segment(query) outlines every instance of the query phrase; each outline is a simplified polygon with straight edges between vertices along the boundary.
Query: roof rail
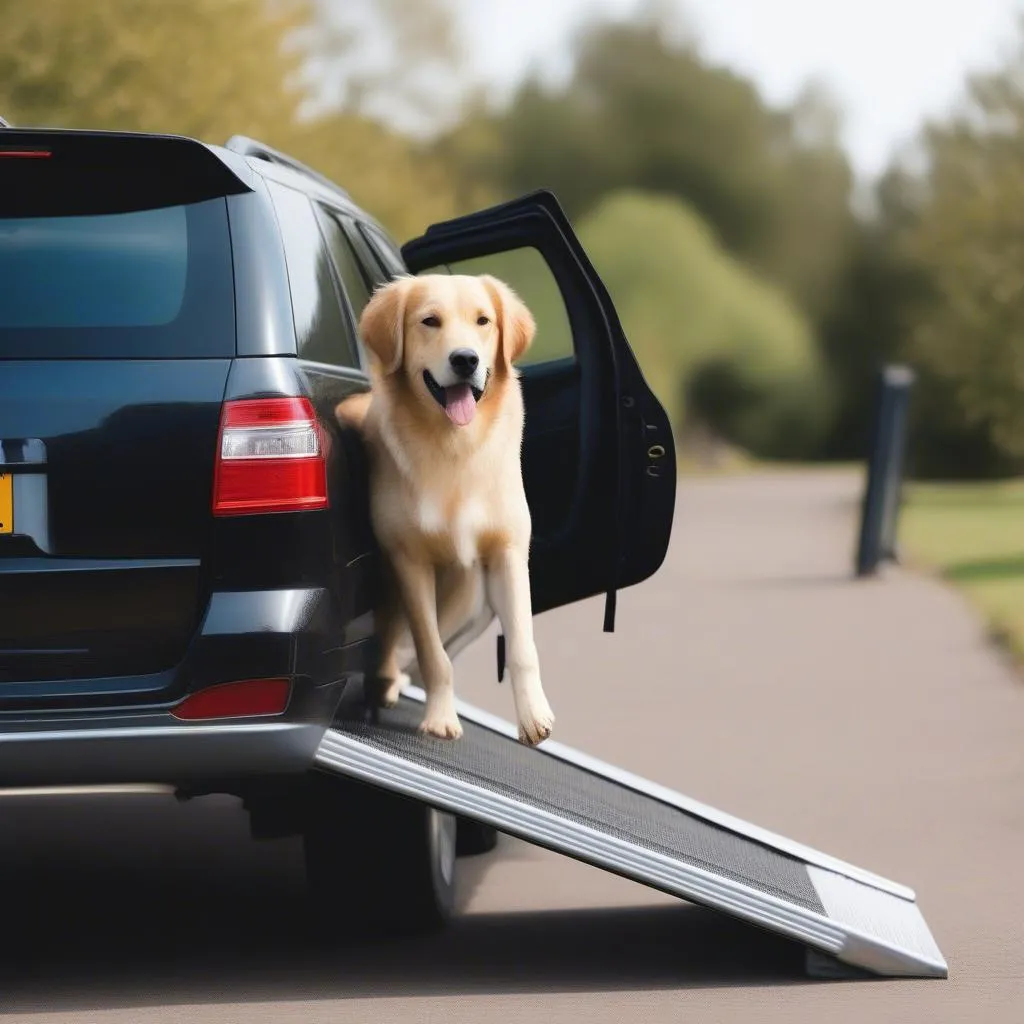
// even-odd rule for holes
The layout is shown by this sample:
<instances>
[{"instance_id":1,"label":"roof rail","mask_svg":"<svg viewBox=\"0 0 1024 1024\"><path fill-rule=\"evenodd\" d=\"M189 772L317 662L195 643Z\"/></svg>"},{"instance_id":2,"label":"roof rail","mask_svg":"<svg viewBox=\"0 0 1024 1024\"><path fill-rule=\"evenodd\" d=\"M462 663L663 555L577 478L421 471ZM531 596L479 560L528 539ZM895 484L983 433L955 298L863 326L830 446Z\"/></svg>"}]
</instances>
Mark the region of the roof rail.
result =
<instances>
[{"instance_id":1,"label":"roof rail","mask_svg":"<svg viewBox=\"0 0 1024 1024\"><path fill-rule=\"evenodd\" d=\"M241 155L261 159L290 168L316 181L333 192L338 193L347 199L351 198L347 192L333 181L299 161L264 143L243 135L234 135L225 143L225 148Z\"/></svg>"}]
</instances>

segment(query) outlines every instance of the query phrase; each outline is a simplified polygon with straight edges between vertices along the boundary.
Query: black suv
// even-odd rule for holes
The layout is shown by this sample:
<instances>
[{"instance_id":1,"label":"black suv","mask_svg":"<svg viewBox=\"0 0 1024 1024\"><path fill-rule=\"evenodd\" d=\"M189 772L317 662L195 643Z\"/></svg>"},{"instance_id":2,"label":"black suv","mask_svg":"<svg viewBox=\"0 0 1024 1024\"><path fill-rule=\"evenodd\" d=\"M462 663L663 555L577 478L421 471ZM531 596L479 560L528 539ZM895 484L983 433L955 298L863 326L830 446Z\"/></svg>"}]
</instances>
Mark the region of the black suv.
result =
<instances>
[{"instance_id":1,"label":"black suv","mask_svg":"<svg viewBox=\"0 0 1024 1024\"><path fill-rule=\"evenodd\" d=\"M303 834L313 892L333 893L348 870L371 913L402 924L437 924L450 909L457 823L448 815L309 769L346 685L358 682L372 663L375 544L369 523L365 453L333 416L338 401L369 386L356 323L373 287L398 274L436 269L496 273L516 286L536 313L541 333L522 374L527 410L523 471L536 530L530 572L535 613L606 592L605 629L613 628L615 591L649 577L665 557L674 509L675 460L669 421L639 372L607 294L554 197L545 191L435 227L401 248L337 186L282 153L239 136L222 148L167 135L0 128L0 787L162 782L185 796L217 792L243 797L256 836ZM458 843L466 852L487 842L487 834L459 821Z\"/></svg>"}]
</instances>

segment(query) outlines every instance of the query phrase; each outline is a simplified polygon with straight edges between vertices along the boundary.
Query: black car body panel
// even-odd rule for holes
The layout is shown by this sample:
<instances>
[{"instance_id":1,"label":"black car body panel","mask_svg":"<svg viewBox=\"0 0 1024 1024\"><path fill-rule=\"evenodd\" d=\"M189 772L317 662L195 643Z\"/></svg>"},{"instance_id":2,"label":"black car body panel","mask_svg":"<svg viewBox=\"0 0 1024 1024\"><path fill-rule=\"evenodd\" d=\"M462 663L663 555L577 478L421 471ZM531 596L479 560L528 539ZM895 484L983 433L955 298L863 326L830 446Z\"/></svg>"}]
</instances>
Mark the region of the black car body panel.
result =
<instances>
[{"instance_id":1,"label":"black car body panel","mask_svg":"<svg viewBox=\"0 0 1024 1024\"><path fill-rule=\"evenodd\" d=\"M374 650L373 601L377 554L369 518L367 459L359 439L340 427L333 412L341 399L370 386L355 323L372 289L407 268L385 231L324 178L248 139L224 149L170 136L2 129L0 134L0 278L18 284L0 295L0 786L135 781L247 792L252 780L304 772L348 682L368 670ZM637 581L656 568L666 542L675 472L652 476L617 403L631 397L670 454L667 421L640 378L609 303L556 206L534 197L510 214L545 224L547 256L571 282L566 301L582 330L579 358L527 368L526 481L547 569L534 572L538 611ZM218 504L228 433L249 455L289 469L285 456L261 454L260 421L246 427L247 408L275 403L310 412L305 426L286 423L273 444L286 445L293 427L314 438L324 489L316 503L243 514ZM190 698L224 684L269 679L288 681L285 707L195 722L180 717ZM433 228L410 252L446 244L467 226ZM489 239L509 209L480 214L468 226ZM621 546L598 566L591 552L612 541ZM640 527L645 537L622 546L622 531Z\"/></svg>"}]
</instances>

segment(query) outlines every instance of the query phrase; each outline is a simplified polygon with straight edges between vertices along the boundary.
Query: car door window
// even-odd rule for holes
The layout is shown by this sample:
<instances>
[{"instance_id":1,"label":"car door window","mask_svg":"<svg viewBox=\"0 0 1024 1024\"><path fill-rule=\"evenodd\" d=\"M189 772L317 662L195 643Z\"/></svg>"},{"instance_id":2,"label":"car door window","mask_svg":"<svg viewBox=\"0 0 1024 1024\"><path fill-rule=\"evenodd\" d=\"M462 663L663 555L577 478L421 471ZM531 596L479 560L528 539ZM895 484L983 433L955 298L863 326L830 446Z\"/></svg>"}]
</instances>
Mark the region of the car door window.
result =
<instances>
[{"instance_id":1,"label":"car door window","mask_svg":"<svg viewBox=\"0 0 1024 1024\"><path fill-rule=\"evenodd\" d=\"M537 326L534 342L517 364L522 367L575 357L572 330L561 291L545 259L537 249L532 247L522 247L486 256L448 263L441 267L430 268L426 272L475 275L488 274L504 281L521 297L534 316Z\"/></svg>"},{"instance_id":2,"label":"car door window","mask_svg":"<svg viewBox=\"0 0 1024 1024\"><path fill-rule=\"evenodd\" d=\"M359 235L376 258L384 275L383 280L388 280L408 272L404 261L396 245L380 231L370 224L360 223L359 228Z\"/></svg>"},{"instance_id":3,"label":"car door window","mask_svg":"<svg viewBox=\"0 0 1024 1024\"><path fill-rule=\"evenodd\" d=\"M534 342L517 364L522 367L575 358L572 330L562 294L546 260L536 248L525 246L485 256L457 261L423 270L419 273L489 274L502 280L513 288L533 313L537 326ZM372 225L360 224L359 231L365 243L373 253L388 278L407 272L399 250Z\"/></svg>"},{"instance_id":4,"label":"car door window","mask_svg":"<svg viewBox=\"0 0 1024 1024\"><path fill-rule=\"evenodd\" d=\"M348 239L344 226L344 217L320 207L323 230L333 264L344 291L354 321L357 325L363 309L369 300L372 290L372 285L368 283L364 269Z\"/></svg>"},{"instance_id":5,"label":"car door window","mask_svg":"<svg viewBox=\"0 0 1024 1024\"><path fill-rule=\"evenodd\" d=\"M342 307L332 268L332 261L310 200L301 192L267 180L283 238L299 355L302 359L327 365L358 368L360 364L353 321Z\"/></svg>"}]
</instances>

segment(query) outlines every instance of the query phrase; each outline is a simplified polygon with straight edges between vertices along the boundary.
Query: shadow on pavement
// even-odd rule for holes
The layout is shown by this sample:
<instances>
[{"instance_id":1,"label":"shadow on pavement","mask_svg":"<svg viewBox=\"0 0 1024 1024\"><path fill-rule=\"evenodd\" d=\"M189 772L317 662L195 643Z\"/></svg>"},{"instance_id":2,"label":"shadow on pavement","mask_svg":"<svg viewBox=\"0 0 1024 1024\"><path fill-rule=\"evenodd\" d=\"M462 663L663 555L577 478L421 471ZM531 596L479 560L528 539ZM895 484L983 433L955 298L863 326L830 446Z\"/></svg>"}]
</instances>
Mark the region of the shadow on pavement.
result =
<instances>
[{"instance_id":1,"label":"shadow on pavement","mask_svg":"<svg viewBox=\"0 0 1024 1024\"><path fill-rule=\"evenodd\" d=\"M358 934L347 934L343 890L335 907L323 909L336 918L339 942L328 948L312 940L302 900L301 848L296 840L252 844L237 802L213 797L180 807L169 798L126 796L114 798L19 798L0 801L0 872L7 896L0 945L0 1014L67 1011L166 1004L454 994L642 990L803 982L801 947L689 905L474 915L459 918L445 934L429 939L361 942ZM468 889L481 881L496 854L461 862Z\"/></svg>"}]
</instances>

